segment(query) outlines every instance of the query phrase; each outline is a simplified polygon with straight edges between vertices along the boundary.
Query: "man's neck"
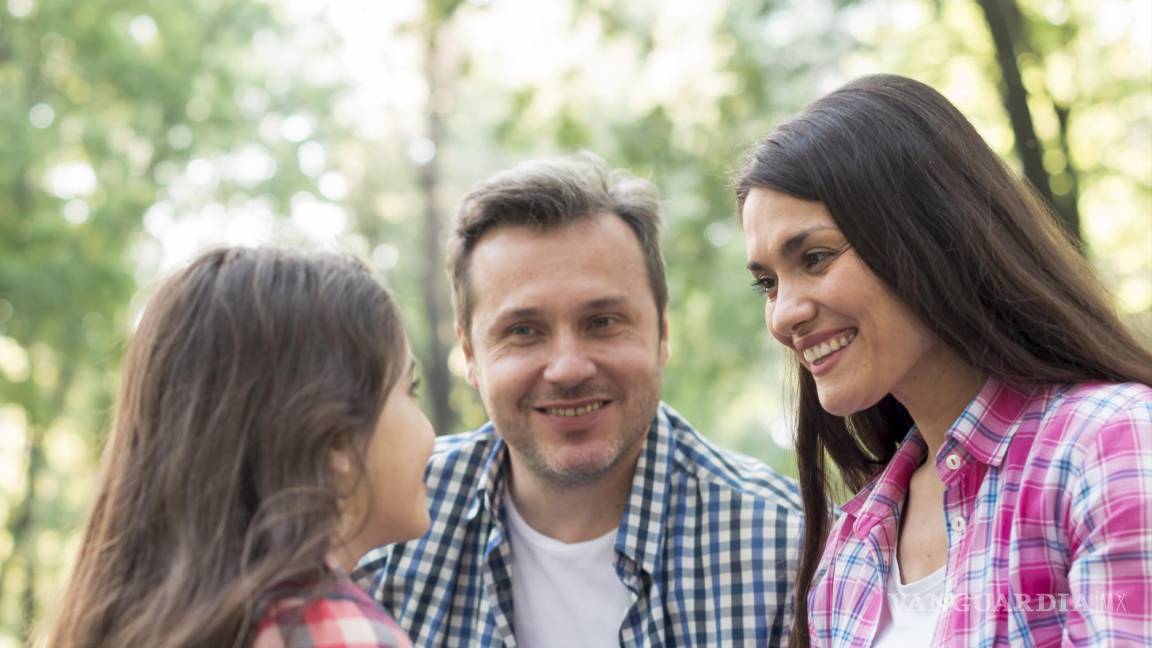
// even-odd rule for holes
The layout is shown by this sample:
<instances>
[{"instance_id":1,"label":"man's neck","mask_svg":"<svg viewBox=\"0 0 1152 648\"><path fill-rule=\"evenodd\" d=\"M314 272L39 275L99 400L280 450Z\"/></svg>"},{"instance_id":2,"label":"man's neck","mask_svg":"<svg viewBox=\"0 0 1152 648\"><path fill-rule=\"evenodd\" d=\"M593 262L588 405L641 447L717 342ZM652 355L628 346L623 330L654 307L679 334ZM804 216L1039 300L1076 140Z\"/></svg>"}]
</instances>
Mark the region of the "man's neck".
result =
<instances>
[{"instance_id":1,"label":"man's neck","mask_svg":"<svg viewBox=\"0 0 1152 648\"><path fill-rule=\"evenodd\" d=\"M511 455L511 476L508 493L521 516L532 528L544 535L566 543L582 542L600 537L619 526L627 503L639 455L639 447L634 455L625 459L594 481L582 484L556 484L530 471L517 461L515 455Z\"/></svg>"}]
</instances>

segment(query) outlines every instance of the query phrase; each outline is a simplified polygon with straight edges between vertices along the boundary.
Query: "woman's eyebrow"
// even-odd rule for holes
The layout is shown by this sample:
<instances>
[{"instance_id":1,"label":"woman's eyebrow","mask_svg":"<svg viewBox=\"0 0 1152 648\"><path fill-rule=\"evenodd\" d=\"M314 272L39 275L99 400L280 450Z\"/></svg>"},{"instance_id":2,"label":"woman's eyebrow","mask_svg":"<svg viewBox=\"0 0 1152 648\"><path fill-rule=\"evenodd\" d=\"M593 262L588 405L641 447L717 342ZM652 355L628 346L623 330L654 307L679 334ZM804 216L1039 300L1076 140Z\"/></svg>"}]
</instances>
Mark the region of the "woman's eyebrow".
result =
<instances>
[{"instance_id":1,"label":"woman's eyebrow","mask_svg":"<svg viewBox=\"0 0 1152 648\"><path fill-rule=\"evenodd\" d=\"M796 250L801 247L808 237L814 233L825 230L836 230L837 228L827 225L815 225L794 234L787 239L781 247L780 256L787 257L795 253ZM747 265L747 269L753 273L765 271L766 268L758 262L754 261L750 261Z\"/></svg>"}]
</instances>

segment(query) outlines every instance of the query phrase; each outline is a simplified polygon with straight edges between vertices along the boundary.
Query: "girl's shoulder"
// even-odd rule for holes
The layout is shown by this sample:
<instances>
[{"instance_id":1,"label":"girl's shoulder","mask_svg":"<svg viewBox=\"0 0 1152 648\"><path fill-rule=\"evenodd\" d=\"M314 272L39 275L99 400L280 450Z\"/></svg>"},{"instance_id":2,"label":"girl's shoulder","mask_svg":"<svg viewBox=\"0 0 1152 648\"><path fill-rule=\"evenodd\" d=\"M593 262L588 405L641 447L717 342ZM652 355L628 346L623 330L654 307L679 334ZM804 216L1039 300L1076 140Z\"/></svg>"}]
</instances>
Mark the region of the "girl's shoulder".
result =
<instances>
[{"instance_id":1,"label":"girl's shoulder","mask_svg":"<svg viewBox=\"0 0 1152 648\"><path fill-rule=\"evenodd\" d=\"M348 578L342 576L321 594L312 596L291 596L279 598L265 609L255 626L253 648L338 648L354 646L358 648L412 648L406 635L391 616Z\"/></svg>"}]
</instances>

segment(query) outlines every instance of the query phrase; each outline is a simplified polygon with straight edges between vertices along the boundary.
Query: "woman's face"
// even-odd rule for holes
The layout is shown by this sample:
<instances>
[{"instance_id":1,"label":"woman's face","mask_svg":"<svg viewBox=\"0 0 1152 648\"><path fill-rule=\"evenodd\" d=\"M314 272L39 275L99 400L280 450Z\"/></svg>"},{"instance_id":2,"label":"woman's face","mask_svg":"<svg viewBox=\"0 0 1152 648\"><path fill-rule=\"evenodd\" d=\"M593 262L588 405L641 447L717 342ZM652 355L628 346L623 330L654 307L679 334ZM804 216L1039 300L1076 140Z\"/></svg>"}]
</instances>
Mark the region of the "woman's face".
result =
<instances>
[{"instance_id":1,"label":"woman's face","mask_svg":"<svg viewBox=\"0 0 1152 648\"><path fill-rule=\"evenodd\" d=\"M368 447L366 462L371 483L375 492L375 505L381 534L389 536L387 542L393 542L419 537L427 530L430 523L424 481L424 472L433 448L435 436L431 425L418 403L416 392L415 362L413 360L388 394L373 437Z\"/></svg>"},{"instance_id":2,"label":"woman's face","mask_svg":"<svg viewBox=\"0 0 1152 648\"><path fill-rule=\"evenodd\" d=\"M795 353L798 360L813 375L822 407L833 415L846 416L870 407L890 392L903 402L930 384L938 368L933 366L941 342L884 285L855 253L822 203L804 201L774 190L759 188L750 191L741 213L749 268L758 289L765 294L765 321L774 338Z\"/></svg>"}]
</instances>

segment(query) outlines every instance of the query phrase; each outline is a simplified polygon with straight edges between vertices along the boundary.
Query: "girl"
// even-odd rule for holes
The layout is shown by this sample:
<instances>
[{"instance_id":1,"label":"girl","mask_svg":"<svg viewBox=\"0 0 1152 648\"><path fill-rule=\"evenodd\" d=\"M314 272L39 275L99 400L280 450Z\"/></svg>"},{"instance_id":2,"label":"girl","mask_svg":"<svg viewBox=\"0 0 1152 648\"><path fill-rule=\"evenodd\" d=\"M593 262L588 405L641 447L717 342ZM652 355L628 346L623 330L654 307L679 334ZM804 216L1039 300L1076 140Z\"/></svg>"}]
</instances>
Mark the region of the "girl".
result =
<instances>
[{"instance_id":1,"label":"girl","mask_svg":"<svg viewBox=\"0 0 1152 648\"><path fill-rule=\"evenodd\" d=\"M369 548L422 535L429 523L421 477L433 443L431 427L416 403L412 361L395 303L363 264L348 258L266 249L225 249L205 254L166 282L151 299L128 352L116 422L104 454L103 475L58 620L46 636L52 647L199 646L409 646L408 641L392 620L350 581L347 574Z\"/></svg>"},{"instance_id":2,"label":"girl","mask_svg":"<svg viewBox=\"0 0 1152 648\"><path fill-rule=\"evenodd\" d=\"M941 94L911 79L885 75L862 78L830 94L778 129L754 150L736 183L750 273L765 298L765 323L799 366L797 451L806 517L793 645L846 646L1125 644L1149 645L1152 627L1152 356L1118 321L1101 286L1049 213L994 154L962 115ZM827 502L831 471L825 456L854 495L833 524Z\"/></svg>"}]
</instances>

